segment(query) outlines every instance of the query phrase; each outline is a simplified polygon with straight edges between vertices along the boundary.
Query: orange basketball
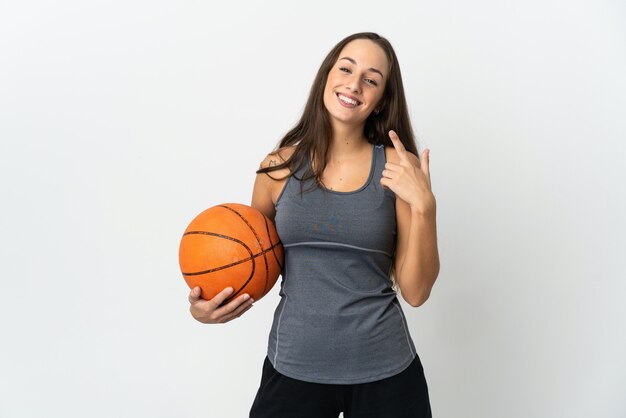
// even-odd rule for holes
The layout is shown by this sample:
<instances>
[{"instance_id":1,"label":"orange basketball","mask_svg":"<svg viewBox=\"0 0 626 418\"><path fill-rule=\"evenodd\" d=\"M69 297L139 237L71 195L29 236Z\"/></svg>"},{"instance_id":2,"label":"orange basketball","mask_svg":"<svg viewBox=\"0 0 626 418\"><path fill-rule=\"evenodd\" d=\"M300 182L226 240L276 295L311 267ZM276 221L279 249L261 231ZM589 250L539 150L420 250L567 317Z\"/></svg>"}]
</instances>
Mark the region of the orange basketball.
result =
<instances>
[{"instance_id":1,"label":"orange basketball","mask_svg":"<svg viewBox=\"0 0 626 418\"><path fill-rule=\"evenodd\" d=\"M235 290L226 301L246 292L257 302L274 286L282 270L284 253L282 245L272 221L259 211L247 205L232 203L226 203L209 208L193 219L185 231L181 240L179 250L179 262L182 274L191 289L198 285L202 290L202 298L211 299L225 288L230 286Z\"/></svg>"}]
</instances>

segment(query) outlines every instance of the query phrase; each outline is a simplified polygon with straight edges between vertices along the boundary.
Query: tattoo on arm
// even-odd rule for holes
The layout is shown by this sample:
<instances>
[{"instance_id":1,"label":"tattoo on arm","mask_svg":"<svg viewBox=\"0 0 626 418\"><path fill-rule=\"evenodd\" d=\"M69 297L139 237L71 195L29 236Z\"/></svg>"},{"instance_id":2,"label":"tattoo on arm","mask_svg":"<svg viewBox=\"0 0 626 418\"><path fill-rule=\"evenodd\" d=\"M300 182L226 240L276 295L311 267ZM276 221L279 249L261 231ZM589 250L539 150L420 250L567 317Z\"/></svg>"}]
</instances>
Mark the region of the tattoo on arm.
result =
<instances>
[{"instance_id":1,"label":"tattoo on arm","mask_svg":"<svg viewBox=\"0 0 626 418\"><path fill-rule=\"evenodd\" d=\"M270 159L269 166L269 167L276 166L277 164L277 162L276 161L272 159L271 161Z\"/></svg>"}]
</instances>

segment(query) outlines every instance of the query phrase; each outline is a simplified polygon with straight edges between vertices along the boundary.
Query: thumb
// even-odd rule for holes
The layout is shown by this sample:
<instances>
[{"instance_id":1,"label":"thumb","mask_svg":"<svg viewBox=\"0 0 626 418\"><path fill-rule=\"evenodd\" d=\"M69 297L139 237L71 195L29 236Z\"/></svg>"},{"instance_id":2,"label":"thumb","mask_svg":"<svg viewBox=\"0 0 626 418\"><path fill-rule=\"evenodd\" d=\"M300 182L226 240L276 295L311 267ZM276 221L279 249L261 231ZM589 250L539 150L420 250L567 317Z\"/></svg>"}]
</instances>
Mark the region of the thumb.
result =
<instances>
[{"instance_id":1,"label":"thumb","mask_svg":"<svg viewBox=\"0 0 626 418\"><path fill-rule=\"evenodd\" d=\"M196 302L200 299L201 291L200 287L197 286L192 289L191 290L189 296L189 302L192 303L192 304Z\"/></svg>"}]
</instances>

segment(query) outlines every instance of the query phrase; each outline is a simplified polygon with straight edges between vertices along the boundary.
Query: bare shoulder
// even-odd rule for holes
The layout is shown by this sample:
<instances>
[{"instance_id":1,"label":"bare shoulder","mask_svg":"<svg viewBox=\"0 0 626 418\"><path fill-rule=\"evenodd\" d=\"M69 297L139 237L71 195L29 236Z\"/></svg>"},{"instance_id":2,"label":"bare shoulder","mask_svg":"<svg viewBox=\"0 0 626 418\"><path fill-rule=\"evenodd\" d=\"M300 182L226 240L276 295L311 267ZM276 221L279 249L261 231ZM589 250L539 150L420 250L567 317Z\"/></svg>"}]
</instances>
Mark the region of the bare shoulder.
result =
<instances>
[{"instance_id":1,"label":"bare shoulder","mask_svg":"<svg viewBox=\"0 0 626 418\"><path fill-rule=\"evenodd\" d=\"M257 174L255 180L252 196L251 206L259 210L273 221L275 216L275 204L290 175L290 171L289 167L284 167L273 171ZM259 167L264 168L275 166L281 164L294 154L295 147L291 146L281 148L265 156Z\"/></svg>"},{"instance_id":2,"label":"bare shoulder","mask_svg":"<svg viewBox=\"0 0 626 418\"><path fill-rule=\"evenodd\" d=\"M386 160L388 162L399 164L399 158L397 150L392 146L385 146L385 150ZM408 152L410 160L418 161L418 157L414 154L410 152Z\"/></svg>"},{"instance_id":3,"label":"bare shoulder","mask_svg":"<svg viewBox=\"0 0 626 418\"><path fill-rule=\"evenodd\" d=\"M286 146L288 147L283 147L269 154L267 154L261 163L260 167L265 168L275 166L281 164L292 156L295 150L295 146ZM290 174L290 171L288 167L286 167L279 170L276 170L265 174L271 174L271 177L281 178Z\"/></svg>"},{"instance_id":4,"label":"bare shoulder","mask_svg":"<svg viewBox=\"0 0 626 418\"><path fill-rule=\"evenodd\" d=\"M386 162L397 163L398 163L399 160L398 155L396 149L392 146L385 146L385 150Z\"/></svg>"}]
</instances>

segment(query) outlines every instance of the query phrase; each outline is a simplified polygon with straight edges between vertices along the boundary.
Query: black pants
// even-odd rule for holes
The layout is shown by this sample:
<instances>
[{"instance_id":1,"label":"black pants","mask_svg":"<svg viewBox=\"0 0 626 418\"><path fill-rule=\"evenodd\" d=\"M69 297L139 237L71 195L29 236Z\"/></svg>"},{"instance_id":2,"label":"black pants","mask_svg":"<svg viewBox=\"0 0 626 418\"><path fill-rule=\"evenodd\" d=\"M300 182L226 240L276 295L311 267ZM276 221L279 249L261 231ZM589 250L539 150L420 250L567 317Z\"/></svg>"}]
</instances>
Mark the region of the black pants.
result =
<instances>
[{"instance_id":1,"label":"black pants","mask_svg":"<svg viewBox=\"0 0 626 418\"><path fill-rule=\"evenodd\" d=\"M374 382L359 384L322 384L305 382L284 376L274 369L268 358L265 358L260 386L250 412L249 418L337 418L342 411L345 418L432 418L427 385L422 365L417 355L409 367L397 375Z\"/></svg>"}]
</instances>

